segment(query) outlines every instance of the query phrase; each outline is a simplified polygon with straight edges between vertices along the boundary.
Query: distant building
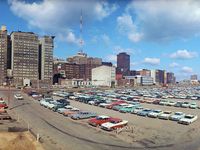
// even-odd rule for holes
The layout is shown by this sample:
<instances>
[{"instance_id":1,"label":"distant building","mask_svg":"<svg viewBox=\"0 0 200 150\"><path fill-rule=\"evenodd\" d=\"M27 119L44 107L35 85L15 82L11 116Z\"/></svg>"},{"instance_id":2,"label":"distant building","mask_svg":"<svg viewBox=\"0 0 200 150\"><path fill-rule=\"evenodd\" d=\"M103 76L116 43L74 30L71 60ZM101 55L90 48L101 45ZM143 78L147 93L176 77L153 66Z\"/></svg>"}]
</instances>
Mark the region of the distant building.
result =
<instances>
[{"instance_id":1,"label":"distant building","mask_svg":"<svg viewBox=\"0 0 200 150\"><path fill-rule=\"evenodd\" d=\"M176 81L174 74L175 73L169 72L167 72L167 84L174 84Z\"/></svg>"},{"instance_id":2,"label":"distant building","mask_svg":"<svg viewBox=\"0 0 200 150\"><path fill-rule=\"evenodd\" d=\"M22 85L24 79L30 79L31 83L29 84L31 85L34 83L36 83L39 77L38 68L38 62L39 64L38 57L38 49L39 43L38 36L35 34L31 32L24 32L18 31L20 32L13 32L11 33L12 49L12 60L11 68L13 72L14 85L15 84Z\"/></svg>"},{"instance_id":3,"label":"distant building","mask_svg":"<svg viewBox=\"0 0 200 150\"><path fill-rule=\"evenodd\" d=\"M2 26L0 32L0 85L1 85L6 81L5 78L7 74L7 51L8 41L7 34L7 30L5 26Z\"/></svg>"},{"instance_id":4,"label":"distant building","mask_svg":"<svg viewBox=\"0 0 200 150\"><path fill-rule=\"evenodd\" d=\"M117 56L117 73L121 73L120 72L124 75L128 75L128 74L130 70L130 55L126 54L128 53L123 52L121 54L120 52Z\"/></svg>"},{"instance_id":5,"label":"distant building","mask_svg":"<svg viewBox=\"0 0 200 150\"><path fill-rule=\"evenodd\" d=\"M149 76L145 76L138 75L134 76L124 76L124 77L126 80L130 80L130 84L132 79L133 81L134 79L133 83L134 81L134 86L149 86L155 84L153 82L153 78Z\"/></svg>"},{"instance_id":6,"label":"distant building","mask_svg":"<svg viewBox=\"0 0 200 150\"><path fill-rule=\"evenodd\" d=\"M151 74L151 71L147 69L143 69L139 71L138 70L136 74L138 75L145 76L149 76L150 78Z\"/></svg>"},{"instance_id":7,"label":"distant building","mask_svg":"<svg viewBox=\"0 0 200 150\"><path fill-rule=\"evenodd\" d=\"M92 71L92 85L97 86L103 86L112 87L116 85L116 69L115 67L105 66L101 66L99 67L93 68Z\"/></svg>"},{"instance_id":8,"label":"distant building","mask_svg":"<svg viewBox=\"0 0 200 150\"><path fill-rule=\"evenodd\" d=\"M190 80L198 80L198 76L196 75L191 75Z\"/></svg>"},{"instance_id":9,"label":"distant building","mask_svg":"<svg viewBox=\"0 0 200 150\"><path fill-rule=\"evenodd\" d=\"M167 80L167 78L166 71L164 70L151 70L151 75L150 75L153 79L154 84L166 84Z\"/></svg>"},{"instance_id":10,"label":"distant building","mask_svg":"<svg viewBox=\"0 0 200 150\"><path fill-rule=\"evenodd\" d=\"M102 65L105 66L110 66L110 67L114 65L110 62L102 62Z\"/></svg>"},{"instance_id":11,"label":"distant building","mask_svg":"<svg viewBox=\"0 0 200 150\"><path fill-rule=\"evenodd\" d=\"M52 85L53 75L53 57L54 37L50 36L45 36L41 38L40 37L39 54L39 76L40 74L39 79L40 79L42 83L47 84L48 84Z\"/></svg>"},{"instance_id":12,"label":"distant building","mask_svg":"<svg viewBox=\"0 0 200 150\"><path fill-rule=\"evenodd\" d=\"M74 64L79 65L80 69L80 73L79 75L81 79L87 80L91 80L92 77L91 76L92 69L98 67L102 65L102 59L100 58L87 57L87 54L82 52L78 52L77 55L67 58L67 60L70 64Z\"/></svg>"}]
</instances>

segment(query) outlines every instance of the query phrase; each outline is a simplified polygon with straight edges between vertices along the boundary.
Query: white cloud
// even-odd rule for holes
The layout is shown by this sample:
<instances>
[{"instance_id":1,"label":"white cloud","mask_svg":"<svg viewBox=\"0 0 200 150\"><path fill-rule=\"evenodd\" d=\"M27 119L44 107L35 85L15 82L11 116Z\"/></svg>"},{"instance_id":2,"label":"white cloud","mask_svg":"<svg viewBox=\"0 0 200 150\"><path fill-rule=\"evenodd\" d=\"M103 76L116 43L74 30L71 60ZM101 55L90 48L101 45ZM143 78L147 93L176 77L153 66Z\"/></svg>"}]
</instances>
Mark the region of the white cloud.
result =
<instances>
[{"instance_id":1,"label":"white cloud","mask_svg":"<svg viewBox=\"0 0 200 150\"><path fill-rule=\"evenodd\" d=\"M129 40L133 42L137 42L141 40L143 36L143 34L142 33L138 33L136 30L136 27L133 22L132 17L131 15L127 14L123 14L123 15L118 17L117 20L117 26L120 33L127 36Z\"/></svg>"},{"instance_id":2,"label":"white cloud","mask_svg":"<svg viewBox=\"0 0 200 150\"><path fill-rule=\"evenodd\" d=\"M101 37L103 41L105 44L105 45L109 45L111 41L108 35L104 34L102 35L101 36Z\"/></svg>"},{"instance_id":3,"label":"white cloud","mask_svg":"<svg viewBox=\"0 0 200 150\"><path fill-rule=\"evenodd\" d=\"M117 62L117 56L112 54L110 56L109 54L106 58L106 61L113 62L115 62L113 63Z\"/></svg>"},{"instance_id":4,"label":"white cloud","mask_svg":"<svg viewBox=\"0 0 200 150\"><path fill-rule=\"evenodd\" d=\"M185 66L181 68L181 72L188 74L193 73L193 69L190 67Z\"/></svg>"},{"instance_id":5,"label":"white cloud","mask_svg":"<svg viewBox=\"0 0 200 150\"><path fill-rule=\"evenodd\" d=\"M84 21L83 22L83 27L85 24L85 22L89 22L95 20L100 21L108 16L115 11L118 7L116 4L112 4L107 2L108 1L88 0L83 0L85 1L79 0L74 1L70 0L44 0L40 2L32 2L17 0L9 0L10 8L13 13L19 17L27 21L29 26L38 28L47 33L54 34L57 36L61 34L64 36L68 34L70 43L74 33L71 29L73 27L77 25L78 28L78 26L80 15L82 9Z\"/></svg>"},{"instance_id":6,"label":"white cloud","mask_svg":"<svg viewBox=\"0 0 200 150\"><path fill-rule=\"evenodd\" d=\"M200 36L200 25L199 27L200 21L200 1L196 0L183 0L185 1L177 0L149 0L145 1L141 0L136 0L128 4L126 9L125 14L130 16L131 14L134 18L134 22L131 22L129 17L129 25L134 25L134 31L137 33L142 33L143 39L157 42L164 41L168 41L179 38L184 39L189 38L193 36Z\"/></svg>"},{"instance_id":7,"label":"white cloud","mask_svg":"<svg viewBox=\"0 0 200 150\"><path fill-rule=\"evenodd\" d=\"M176 51L176 52L171 54L170 56L171 58L180 59L190 59L198 56L199 55L195 52L193 52L186 50L180 50Z\"/></svg>"},{"instance_id":8,"label":"white cloud","mask_svg":"<svg viewBox=\"0 0 200 150\"><path fill-rule=\"evenodd\" d=\"M155 65L159 65L160 63L160 59L158 58L145 58L143 62L146 64Z\"/></svg>"},{"instance_id":9,"label":"white cloud","mask_svg":"<svg viewBox=\"0 0 200 150\"><path fill-rule=\"evenodd\" d=\"M179 64L175 62L172 63L168 65L173 68L180 66L179 65Z\"/></svg>"}]
</instances>

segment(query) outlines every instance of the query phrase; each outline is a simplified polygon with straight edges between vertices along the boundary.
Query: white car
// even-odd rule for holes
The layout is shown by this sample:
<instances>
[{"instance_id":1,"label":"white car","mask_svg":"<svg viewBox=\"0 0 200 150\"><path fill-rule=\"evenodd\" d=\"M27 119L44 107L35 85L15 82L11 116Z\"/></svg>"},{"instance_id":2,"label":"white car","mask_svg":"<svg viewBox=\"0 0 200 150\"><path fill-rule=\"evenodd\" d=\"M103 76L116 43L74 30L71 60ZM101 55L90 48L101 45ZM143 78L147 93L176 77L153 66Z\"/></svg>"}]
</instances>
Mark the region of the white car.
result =
<instances>
[{"instance_id":1,"label":"white car","mask_svg":"<svg viewBox=\"0 0 200 150\"><path fill-rule=\"evenodd\" d=\"M178 121L184 117L186 115L182 112L175 112L174 115L170 116L169 119L174 121Z\"/></svg>"},{"instance_id":2,"label":"white car","mask_svg":"<svg viewBox=\"0 0 200 150\"><path fill-rule=\"evenodd\" d=\"M70 105L65 106L66 109L73 109L74 107Z\"/></svg>"},{"instance_id":3,"label":"white car","mask_svg":"<svg viewBox=\"0 0 200 150\"><path fill-rule=\"evenodd\" d=\"M198 116L197 115L193 115L189 114L187 115L186 115L178 121L178 123L183 124L184 124L188 125L197 120Z\"/></svg>"},{"instance_id":4,"label":"white car","mask_svg":"<svg viewBox=\"0 0 200 150\"><path fill-rule=\"evenodd\" d=\"M170 111L164 111L162 114L158 115L159 120L160 119L163 119L168 120L169 118L172 114L172 112Z\"/></svg>"},{"instance_id":5,"label":"white car","mask_svg":"<svg viewBox=\"0 0 200 150\"><path fill-rule=\"evenodd\" d=\"M190 104L189 102L184 102L181 106L181 107L186 108L187 108L191 105Z\"/></svg>"},{"instance_id":6,"label":"white car","mask_svg":"<svg viewBox=\"0 0 200 150\"><path fill-rule=\"evenodd\" d=\"M105 108L107 106L111 104L106 103L101 103L97 106Z\"/></svg>"},{"instance_id":7,"label":"white car","mask_svg":"<svg viewBox=\"0 0 200 150\"><path fill-rule=\"evenodd\" d=\"M64 108L59 108L58 107L57 112L61 114L68 109Z\"/></svg>"},{"instance_id":8,"label":"white car","mask_svg":"<svg viewBox=\"0 0 200 150\"><path fill-rule=\"evenodd\" d=\"M14 97L18 100L23 100L24 99L22 95L20 94L15 94Z\"/></svg>"},{"instance_id":9,"label":"white car","mask_svg":"<svg viewBox=\"0 0 200 150\"><path fill-rule=\"evenodd\" d=\"M169 101L167 105L168 106L175 106L176 102L172 101Z\"/></svg>"},{"instance_id":10,"label":"white car","mask_svg":"<svg viewBox=\"0 0 200 150\"><path fill-rule=\"evenodd\" d=\"M164 112L160 110L154 110L147 115L147 116L153 118L157 118L158 116L159 115L160 115Z\"/></svg>"},{"instance_id":11,"label":"white car","mask_svg":"<svg viewBox=\"0 0 200 150\"><path fill-rule=\"evenodd\" d=\"M110 122L104 123L101 125L101 127L102 129L107 131L111 131L117 129L117 128L121 128L127 125L128 123L128 121L119 119L117 119Z\"/></svg>"},{"instance_id":12,"label":"white car","mask_svg":"<svg viewBox=\"0 0 200 150\"><path fill-rule=\"evenodd\" d=\"M138 107L132 110L134 111L130 112L133 114L137 114L138 112L143 110L145 108L141 107Z\"/></svg>"},{"instance_id":13,"label":"white car","mask_svg":"<svg viewBox=\"0 0 200 150\"><path fill-rule=\"evenodd\" d=\"M89 101L88 104L93 105L94 105L95 102L93 101Z\"/></svg>"}]
</instances>

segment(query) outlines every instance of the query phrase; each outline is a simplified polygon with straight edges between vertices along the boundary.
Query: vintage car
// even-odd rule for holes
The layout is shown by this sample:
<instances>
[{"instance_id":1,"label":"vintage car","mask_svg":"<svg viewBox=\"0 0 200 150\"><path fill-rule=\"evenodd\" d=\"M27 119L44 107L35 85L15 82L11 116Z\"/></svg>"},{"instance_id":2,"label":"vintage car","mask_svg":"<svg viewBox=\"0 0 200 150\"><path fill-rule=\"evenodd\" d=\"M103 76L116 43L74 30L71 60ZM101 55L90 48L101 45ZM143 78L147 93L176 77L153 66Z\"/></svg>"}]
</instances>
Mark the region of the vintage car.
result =
<instances>
[{"instance_id":1,"label":"vintage car","mask_svg":"<svg viewBox=\"0 0 200 150\"><path fill-rule=\"evenodd\" d=\"M101 115L103 116L98 116L89 120L88 123L93 126L99 126L103 124L104 123L111 121L113 118L114 120L114 118L107 116Z\"/></svg>"},{"instance_id":2,"label":"vintage car","mask_svg":"<svg viewBox=\"0 0 200 150\"><path fill-rule=\"evenodd\" d=\"M164 111L162 114L158 115L159 120L160 119L163 119L168 120L169 118L172 114L172 112L170 111Z\"/></svg>"},{"instance_id":3,"label":"vintage car","mask_svg":"<svg viewBox=\"0 0 200 150\"><path fill-rule=\"evenodd\" d=\"M187 115L186 115L178 121L178 123L188 125L197 120L198 116L197 115L193 115L189 114Z\"/></svg>"},{"instance_id":4,"label":"vintage car","mask_svg":"<svg viewBox=\"0 0 200 150\"><path fill-rule=\"evenodd\" d=\"M128 121L119 119L113 119L112 121L105 123L104 122L101 126L101 129L108 131L117 130L115 129L121 128L127 125L128 123Z\"/></svg>"},{"instance_id":5,"label":"vintage car","mask_svg":"<svg viewBox=\"0 0 200 150\"><path fill-rule=\"evenodd\" d=\"M154 110L148 114L148 117L155 118L159 117L157 116L163 113L163 111L159 110Z\"/></svg>"},{"instance_id":6,"label":"vintage car","mask_svg":"<svg viewBox=\"0 0 200 150\"><path fill-rule=\"evenodd\" d=\"M92 118L97 116L97 114L92 112L84 111L79 111L78 113L74 114L71 115L71 118L75 120L84 119Z\"/></svg>"},{"instance_id":7,"label":"vintage car","mask_svg":"<svg viewBox=\"0 0 200 150\"><path fill-rule=\"evenodd\" d=\"M186 115L182 112L175 112L174 115L172 115L168 118L173 121L178 121Z\"/></svg>"},{"instance_id":8,"label":"vintage car","mask_svg":"<svg viewBox=\"0 0 200 150\"><path fill-rule=\"evenodd\" d=\"M22 95L20 94L15 94L14 97L18 100L23 100L24 99Z\"/></svg>"}]
</instances>

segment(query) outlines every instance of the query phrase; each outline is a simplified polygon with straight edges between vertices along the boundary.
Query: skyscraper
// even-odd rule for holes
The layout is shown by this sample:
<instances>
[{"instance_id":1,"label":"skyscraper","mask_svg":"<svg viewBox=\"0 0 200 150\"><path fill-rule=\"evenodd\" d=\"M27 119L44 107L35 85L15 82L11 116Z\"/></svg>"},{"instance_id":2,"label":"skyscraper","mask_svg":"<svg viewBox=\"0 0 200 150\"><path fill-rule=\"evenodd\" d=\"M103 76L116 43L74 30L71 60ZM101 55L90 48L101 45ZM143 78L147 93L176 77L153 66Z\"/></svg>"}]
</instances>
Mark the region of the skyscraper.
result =
<instances>
[{"instance_id":1,"label":"skyscraper","mask_svg":"<svg viewBox=\"0 0 200 150\"><path fill-rule=\"evenodd\" d=\"M7 72L7 48L8 44L7 40L8 42L7 35L7 31L5 26L2 26L0 32L0 85L2 85L2 84L5 80L5 79Z\"/></svg>"},{"instance_id":2,"label":"skyscraper","mask_svg":"<svg viewBox=\"0 0 200 150\"><path fill-rule=\"evenodd\" d=\"M39 54L39 78L41 81L42 82L48 84L52 84L53 70L53 47L54 47L53 43L54 37L50 36L45 36L41 38L40 37Z\"/></svg>"},{"instance_id":3,"label":"skyscraper","mask_svg":"<svg viewBox=\"0 0 200 150\"><path fill-rule=\"evenodd\" d=\"M11 67L13 74L14 84L22 85L23 83L23 79L28 79L30 80L32 84L38 80L38 53L39 43L38 36L35 34L31 32L23 32L19 31L17 32L13 32L11 33L12 51L12 57L11 62L12 60Z\"/></svg>"},{"instance_id":4,"label":"skyscraper","mask_svg":"<svg viewBox=\"0 0 200 150\"><path fill-rule=\"evenodd\" d=\"M123 52L121 54L120 52L117 56L117 72L119 72L123 74L124 75L128 75L128 73L130 70L130 55L126 54L128 53Z\"/></svg>"}]
</instances>

